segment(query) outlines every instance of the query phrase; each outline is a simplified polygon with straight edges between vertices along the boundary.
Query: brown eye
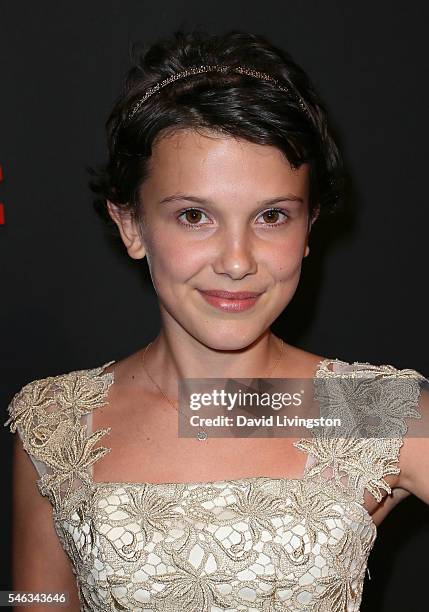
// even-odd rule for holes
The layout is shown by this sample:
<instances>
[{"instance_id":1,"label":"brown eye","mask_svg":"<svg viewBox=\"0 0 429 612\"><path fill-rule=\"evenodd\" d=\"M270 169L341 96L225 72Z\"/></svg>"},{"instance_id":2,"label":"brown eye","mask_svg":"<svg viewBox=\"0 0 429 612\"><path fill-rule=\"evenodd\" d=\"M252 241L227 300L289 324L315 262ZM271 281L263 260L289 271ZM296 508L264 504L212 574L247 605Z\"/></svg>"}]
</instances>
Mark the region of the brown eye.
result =
<instances>
[{"instance_id":1,"label":"brown eye","mask_svg":"<svg viewBox=\"0 0 429 612\"><path fill-rule=\"evenodd\" d=\"M275 227L281 226L288 222L289 216L284 210L277 208L271 208L260 214L263 219L263 223L258 223L258 225ZM279 219L279 214L281 215L280 220Z\"/></svg>"},{"instance_id":2,"label":"brown eye","mask_svg":"<svg viewBox=\"0 0 429 612\"><path fill-rule=\"evenodd\" d=\"M179 214L177 218L180 224L186 227L194 229L198 229L203 227L209 225L209 223L200 223L202 216L207 216L204 212L198 209L194 208L189 208L184 210Z\"/></svg>"},{"instance_id":3,"label":"brown eye","mask_svg":"<svg viewBox=\"0 0 429 612\"><path fill-rule=\"evenodd\" d=\"M200 211L196 209L190 209L186 211L185 212L185 216L186 220L192 223L197 222L201 220L201 211Z\"/></svg>"},{"instance_id":4,"label":"brown eye","mask_svg":"<svg viewBox=\"0 0 429 612\"><path fill-rule=\"evenodd\" d=\"M268 221L268 223L272 223L277 221L278 219L279 211L274 209L271 209L273 210L266 211L263 215L266 221Z\"/></svg>"}]
</instances>

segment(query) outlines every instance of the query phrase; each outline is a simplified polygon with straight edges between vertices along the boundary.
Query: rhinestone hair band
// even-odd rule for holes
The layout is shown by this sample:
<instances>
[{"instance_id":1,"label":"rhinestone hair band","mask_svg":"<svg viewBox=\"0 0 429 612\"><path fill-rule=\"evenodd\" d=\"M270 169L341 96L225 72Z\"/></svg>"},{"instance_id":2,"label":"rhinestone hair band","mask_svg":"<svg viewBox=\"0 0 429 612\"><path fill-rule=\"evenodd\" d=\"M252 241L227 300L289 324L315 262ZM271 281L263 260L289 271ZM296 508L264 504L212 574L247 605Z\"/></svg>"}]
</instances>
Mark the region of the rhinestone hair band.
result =
<instances>
[{"instance_id":1,"label":"rhinestone hair band","mask_svg":"<svg viewBox=\"0 0 429 612\"><path fill-rule=\"evenodd\" d=\"M199 74L207 72L220 72L224 73L233 72L243 74L271 82L282 91L286 93L296 101L301 109L311 121L311 115L303 99L294 91L290 88L280 83L278 80L267 73L258 71L247 67L222 65L200 65L185 70L170 76L150 87L143 96L136 102L127 116L126 122L129 122L139 110L145 101L151 96L170 83L191 75Z\"/></svg>"}]
</instances>

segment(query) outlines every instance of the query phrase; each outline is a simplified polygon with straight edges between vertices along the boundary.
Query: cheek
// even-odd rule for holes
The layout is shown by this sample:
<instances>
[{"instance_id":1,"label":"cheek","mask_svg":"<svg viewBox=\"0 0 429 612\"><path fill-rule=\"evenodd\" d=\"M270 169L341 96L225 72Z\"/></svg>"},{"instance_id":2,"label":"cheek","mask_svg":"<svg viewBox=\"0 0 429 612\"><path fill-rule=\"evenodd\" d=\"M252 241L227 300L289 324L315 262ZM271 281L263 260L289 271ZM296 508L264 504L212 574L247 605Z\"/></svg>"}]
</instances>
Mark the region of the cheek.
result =
<instances>
[{"instance_id":1,"label":"cheek","mask_svg":"<svg viewBox=\"0 0 429 612\"><path fill-rule=\"evenodd\" d=\"M173 281L184 282L195 276L208 265L216 260L216 254L221 246L214 243L209 244L202 233L200 238L195 230L196 236L188 236L174 231L170 236L164 228L158 227L146 240L147 254L151 269L152 277L156 284L167 284ZM305 244L305 232L298 228L283 238L275 237L271 240L257 240L251 253L263 274L263 268L273 278L280 282L294 281L300 272Z\"/></svg>"},{"instance_id":2,"label":"cheek","mask_svg":"<svg viewBox=\"0 0 429 612\"><path fill-rule=\"evenodd\" d=\"M278 242L275 248L270 248L266 250L264 258L271 275L280 281L295 277L296 274L300 272L303 256L305 246L305 242L302 236L298 235Z\"/></svg>"},{"instance_id":3,"label":"cheek","mask_svg":"<svg viewBox=\"0 0 429 612\"><path fill-rule=\"evenodd\" d=\"M187 280L199 270L206 260L206 251L203 245L192 244L176 236L170 239L164 233L157 240L155 236L150 240L150 245L148 248L148 253L154 277L164 283L167 283L174 279L179 280Z\"/></svg>"}]
</instances>

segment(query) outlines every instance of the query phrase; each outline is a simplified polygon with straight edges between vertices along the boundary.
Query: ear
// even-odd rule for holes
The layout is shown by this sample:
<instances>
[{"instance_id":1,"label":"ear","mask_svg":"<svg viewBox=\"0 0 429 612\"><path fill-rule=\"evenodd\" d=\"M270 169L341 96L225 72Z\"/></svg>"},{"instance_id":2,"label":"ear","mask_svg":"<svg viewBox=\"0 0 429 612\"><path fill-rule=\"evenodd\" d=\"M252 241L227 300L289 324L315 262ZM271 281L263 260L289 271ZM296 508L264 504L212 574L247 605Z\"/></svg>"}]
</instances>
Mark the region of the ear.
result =
<instances>
[{"instance_id":1,"label":"ear","mask_svg":"<svg viewBox=\"0 0 429 612\"><path fill-rule=\"evenodd\" d=\"M144 258L146 254L146 250L140 234L131 213L121 210L118 206L107 200L107 205L109 213L111 217L118 227L121 237L129 255L134 259L140 259Z\"/></svg>"},{"instance_id":2,"label":"ear","mask_svg":"<svg viewBox=\"0 0 429 612\"><path fill-rule=\"evenodd\" d=\"M319 216L320 212L320 205L316 205L313 210L312 213L311 217L309 220L308 228L307 241L305 248L304 255L304 257L307 257L310 251L310 249L308 245L308 238L313 225Z\"/></svg>"},{"instance_id":3,"label":"ear","mask_svg":"<svg viewBox=\"0 0 429 612\"><path fill-rule=\"evenodd\" d=\"M309 231L310 231L313 225L319 216L320 212L320 205L318 204L314 207L309 223Z\"/></svg>"}]
</instances>

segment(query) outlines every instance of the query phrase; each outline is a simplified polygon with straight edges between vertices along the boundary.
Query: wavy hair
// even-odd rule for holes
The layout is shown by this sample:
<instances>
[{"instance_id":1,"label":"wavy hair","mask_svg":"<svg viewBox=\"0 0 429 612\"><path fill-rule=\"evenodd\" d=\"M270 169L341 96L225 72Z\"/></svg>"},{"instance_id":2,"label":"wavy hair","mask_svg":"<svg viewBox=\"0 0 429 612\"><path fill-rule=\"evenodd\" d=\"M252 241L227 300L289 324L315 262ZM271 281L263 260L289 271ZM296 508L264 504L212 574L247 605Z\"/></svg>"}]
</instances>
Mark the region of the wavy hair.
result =
<instances>
[{"instance_id":1,"label":"wavy hair","mask_svg":"<svg viewBox=\"0 0 429 612\"><path fill-rule=\"evenodd\" d=\"M141 223L143 211L139 196L140 186L148 175L151 152L156 139L169 132L181 129L210 130L222 135L241 138L257 144L274 146L281 150L293 168L308 162L310 171L309 204L310 216L317 207L321 216L339 210L344 197L346 178L341 154L328 122L327 111L304 70L298 66L287 52L273 45L264 36L235 30L222 35L210 35L201 31L186 32L179 30L170 37L148 45L136 42L131 49L131 66L127 72L123 88L106 123L108 161L98 168L86 168L91 176L89 185L94 195L93 205L96 211L116 233L117 229L107 210L108 199ZM135 104L149 88L162 80L188 68L203 64L217 64L246 67L269 74L301 97L307 109L304 113L295 96L286 94L273 82L237 73L205 73L189 76L171 83L148 98L131 119L127 119Z\"/></svg>"}]
</instances>

